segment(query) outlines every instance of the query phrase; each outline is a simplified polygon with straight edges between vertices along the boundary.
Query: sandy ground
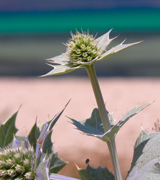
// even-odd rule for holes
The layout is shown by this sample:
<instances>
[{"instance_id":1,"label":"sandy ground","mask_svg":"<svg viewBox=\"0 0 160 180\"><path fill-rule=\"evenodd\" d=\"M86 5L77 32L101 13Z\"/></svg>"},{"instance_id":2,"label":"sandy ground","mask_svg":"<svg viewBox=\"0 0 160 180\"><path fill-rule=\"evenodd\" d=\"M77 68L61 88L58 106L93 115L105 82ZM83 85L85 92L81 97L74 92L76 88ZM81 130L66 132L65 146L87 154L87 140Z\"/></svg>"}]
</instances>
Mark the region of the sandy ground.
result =
<instances>
[{"instance_id":1,"label":"sandy ground","mask_svg":"<svg viewBox=\"0 0 160 180\"><path fill-rule=\"evenodd\" d=\"M29 131L37 118L40 125L49 118L51 118L62 109L69 99L72 99L65 111L55 126L53 132L54 150L59 152L60 157L69 162L67 166L59 172L69 176L78 177L78 173L76 169L75 164L82 168L86 168L85 160L89 157L91 166L96 167L100 165L103 167L108 166L111 171L112 169L111 162L108 153L107 145L103 142L92 137L87 137L75 129L66 116L72 117L77 120L83 120L90 117L92 111L96 104L90 83L88 78L72 78L54 77L50 78L0 78L0 119L3 121L13 114L22 104L17 117L17 127L21 129L18 134L26 135ZM160 79L141 79L101 78L99 80L103 95L108 111L113 112L115 120L120 120L122 116L129 110L136 106L140 106L151 102L155 100L155 102L126 123L116 137L117 149L122 173L124 178L129 170L133 153L133 145L141 130L141 125L143 125L144 129L151 130L157 120L160 116L159 109L160 111Z\"/></svg>"}]
</instances>

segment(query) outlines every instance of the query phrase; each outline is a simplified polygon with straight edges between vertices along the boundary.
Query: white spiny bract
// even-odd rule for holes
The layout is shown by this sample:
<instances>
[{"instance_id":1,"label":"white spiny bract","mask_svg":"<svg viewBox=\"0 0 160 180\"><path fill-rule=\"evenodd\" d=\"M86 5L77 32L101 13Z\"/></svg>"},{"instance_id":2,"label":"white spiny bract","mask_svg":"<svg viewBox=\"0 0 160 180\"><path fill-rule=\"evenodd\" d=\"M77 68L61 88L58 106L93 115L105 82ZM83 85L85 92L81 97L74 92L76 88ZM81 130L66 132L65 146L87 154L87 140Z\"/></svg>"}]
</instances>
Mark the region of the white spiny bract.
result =
<instances>
[{"instance_id":1,"label":"white spiny bract","mask_svg":"<svg viewBox=\"0 0 160 180\"><path fill-rule=\"evenodd\" d=\"M46 59L49 65L53 67L51 71L44 75L42 76L49 76L62 74L70 72L75 70L79 68L84 68L91 65L112 55L122 50L139 43L142 41L128 44L124 44L125 40L119 44L115 46L110 49L108 49L108 45L117 37L111 38L109 37L111 30L109 31L103 35L97 38L94 37L88 33L82 31L82 33L81 33L77 31L75 35L72 32L71 35L72 38L65 44L67 47L66 52L54 57L47 59Z\"/></svg>"},{"instance_id":2,"label":"white spiny bract","mask_svg":"<svg viewBox=\"0 0 160 180\"><path fill-rule=\"evenodd\" d=\"M0 151L0 178L1 180L6 179L25 180L35 180L36 178L36 174L35 167L36 161L35 163L36 157L34 151L35 150L31 147L25 148L27 147L19 147L15 148L9 147L8 148L2 149Z\"/></svg>"}]
</instances>

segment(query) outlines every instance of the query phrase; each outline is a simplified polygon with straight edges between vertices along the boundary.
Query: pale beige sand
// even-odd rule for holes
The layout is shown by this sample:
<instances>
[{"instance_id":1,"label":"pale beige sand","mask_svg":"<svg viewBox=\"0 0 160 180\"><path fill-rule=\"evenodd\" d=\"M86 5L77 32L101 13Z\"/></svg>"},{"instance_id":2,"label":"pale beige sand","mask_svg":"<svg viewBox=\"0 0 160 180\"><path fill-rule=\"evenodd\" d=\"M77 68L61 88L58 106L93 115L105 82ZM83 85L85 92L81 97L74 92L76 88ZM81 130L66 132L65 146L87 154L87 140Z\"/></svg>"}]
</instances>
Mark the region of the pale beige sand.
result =
<instances>
[{"instance_id":1,"label":"pale beige sand","mask_svg":"<svg viewBox=\"0 0 160 180\"><path fill-rule=\"evenodd\" d=\"M24 135L28 133L37 116L39 124L40 124L47 120L48 116L51 118L62 109L69 99L71 99L71 101L63 114L54 128L53 134L54 150L58 150L60 157L69 162L69 163L60 173L70 176L79 177L76 169L74 163L83 168L86 167L85 161L88 157L90 160L90 166L97 167L101 164L102 167L108 165L112 171L111 162L108 155L107 145L103 142L92 137L87 137L74 129L74 127L66 116L72 117L77 120L83 120L90 117L92 109L97 106L95 100L90 83L88 78L65 78L61 77L43 78L24 78L20 79L16 78L0 78L0 117L2 121L14 113L22 105L18 114L17 121L17 127L21 129L19 133ZM153 101L156 100L153 104L135 116L123 126L122 130L118 134L116 139L117 145L117 149L121 168L124 178L129 168L131 163L133 152L133 146L137 137L141 130L141 123L145 129L151 130L155 121L160 117L160 79L142 79L100 78L100 84L106 105L107 109L111 112L114 112L114 118L118 120L129 110L136 106L140 106Z\"/></svg>"}]
</instances>

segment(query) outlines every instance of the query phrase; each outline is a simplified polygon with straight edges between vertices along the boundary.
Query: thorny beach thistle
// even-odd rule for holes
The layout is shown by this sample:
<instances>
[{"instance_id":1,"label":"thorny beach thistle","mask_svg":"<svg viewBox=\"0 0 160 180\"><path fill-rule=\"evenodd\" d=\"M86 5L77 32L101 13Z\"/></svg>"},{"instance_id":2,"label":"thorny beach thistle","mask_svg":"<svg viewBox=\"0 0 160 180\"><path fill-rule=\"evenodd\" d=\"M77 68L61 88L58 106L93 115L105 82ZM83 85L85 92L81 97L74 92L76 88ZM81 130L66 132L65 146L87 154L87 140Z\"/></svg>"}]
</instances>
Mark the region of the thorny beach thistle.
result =
<instances>
[{"instance_id":1,"label":"thorny beach thistle","mask_svg":"<svg viewBox=\"0 0 160 180\"><path fill-rule=\"evenodd\" d=\"M140 43L141 41L139 42L124 44L125 40L121 43L110 49L107 49L108 46L116 37L110 39L109 36L111 30L106 33L98 38L96 38L91 35L89 35L88 31L87 33L82 31L82 33L81 33L77 31L75 35L71 32L71 38L68 43L64 44L67 46L66 52L58 56L52 58L46 59L48 61L49 65L53 67L53 70L42 76L48 76L62 74L70 72L79 68L80 68L92 65L96 62L106 58L124 49L136 44Z\"/></svg>"}]
</instances>

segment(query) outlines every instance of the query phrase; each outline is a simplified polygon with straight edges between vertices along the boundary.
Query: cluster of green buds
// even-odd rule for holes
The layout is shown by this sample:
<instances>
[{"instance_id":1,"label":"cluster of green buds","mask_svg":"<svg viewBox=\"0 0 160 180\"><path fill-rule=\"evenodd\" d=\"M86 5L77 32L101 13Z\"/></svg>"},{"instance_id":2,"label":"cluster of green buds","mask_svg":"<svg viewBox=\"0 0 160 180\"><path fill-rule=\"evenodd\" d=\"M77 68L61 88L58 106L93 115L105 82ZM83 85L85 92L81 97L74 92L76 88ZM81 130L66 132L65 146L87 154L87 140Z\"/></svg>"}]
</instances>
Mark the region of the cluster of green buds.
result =
<instances>
[{"instance_id":1,"label":"cluster of green buds","mask_svg":"<svg viewBox=\"0 0 160 180\"><path fill-rule=\"evenodd\" d=\"M35 167L35 163L36 157L34 151L35 150L31 147L27 148L24 147L10 148L9 147L5 149L1 149L0 154L0 179L10 179L21 180L25 179L32 180L36 179L36 175L34 167Z\"/></svg>"},{"instance_id":2,"label":"cluster of green buds","mask_svg":"<svg viewBox=\"0 0 160 180\"><path fill-rule=\"evenodd\" d=\"M67 50L71 60L71 62L73 65L77 65L81 63L82 62L89 62L91 61L100 55L100 50L99 52L98 47L95 40L91 35L83 33L81 35L81 33L77 31L75 35L71 33L72 38L67 45Z\"/></svg>"}]
</instances>

